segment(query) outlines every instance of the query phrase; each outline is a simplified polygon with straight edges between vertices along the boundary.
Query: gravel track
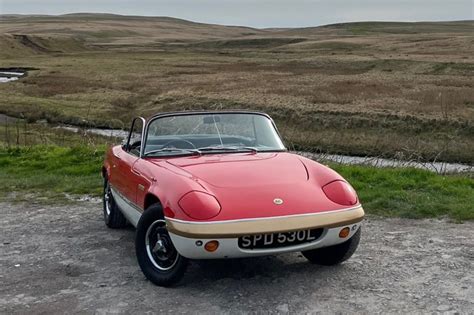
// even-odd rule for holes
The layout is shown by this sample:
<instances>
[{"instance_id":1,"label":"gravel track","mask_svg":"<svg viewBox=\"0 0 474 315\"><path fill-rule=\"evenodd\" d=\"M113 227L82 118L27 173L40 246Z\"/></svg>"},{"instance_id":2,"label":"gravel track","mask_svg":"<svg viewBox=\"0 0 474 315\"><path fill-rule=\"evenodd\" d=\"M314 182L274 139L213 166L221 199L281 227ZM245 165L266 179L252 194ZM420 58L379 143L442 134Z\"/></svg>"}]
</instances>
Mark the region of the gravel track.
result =
<instances>
[{"instance_id":1,"label":"gravel track","mask_svg":"<svg viewBox=\"0 0 474 315\"><path fill-rule=\"evenodd\" d=\"M337 267L323 267L309 264L300 254L295 254L238 260L193 262L182 282L170 289L156 287L144 278L135 259L133 229L109 230L103 223L100 203L87 201L65 206L0 203L0 314L25 313L154 313L174 312L179 313L245 313L249 312L268 313L417 313L474 313L474 222L455 224L439 220L417 220L368 218L364 224L361 245L352 259Z\"/></svg>"}]
</instances>

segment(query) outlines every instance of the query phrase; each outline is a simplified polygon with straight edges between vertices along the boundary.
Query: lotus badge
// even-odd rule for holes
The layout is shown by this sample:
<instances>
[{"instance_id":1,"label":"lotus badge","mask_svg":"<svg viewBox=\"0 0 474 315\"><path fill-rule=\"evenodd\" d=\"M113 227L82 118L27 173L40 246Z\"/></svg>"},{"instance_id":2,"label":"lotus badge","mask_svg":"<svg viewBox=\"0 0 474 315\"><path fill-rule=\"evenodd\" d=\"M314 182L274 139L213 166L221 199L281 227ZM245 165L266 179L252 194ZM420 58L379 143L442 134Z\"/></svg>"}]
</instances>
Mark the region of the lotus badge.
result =
<instances>
[{"instance_id":1,"label":"lotus badge","mask_svg":"<svg viewBox=\"0 0 474 315\"><path fill-rule=\"evenodd\" d=\"M283 204L283 200L279 198L276 198L273 200L274 204L279 205Z\"/></svg>"}]
</instances>

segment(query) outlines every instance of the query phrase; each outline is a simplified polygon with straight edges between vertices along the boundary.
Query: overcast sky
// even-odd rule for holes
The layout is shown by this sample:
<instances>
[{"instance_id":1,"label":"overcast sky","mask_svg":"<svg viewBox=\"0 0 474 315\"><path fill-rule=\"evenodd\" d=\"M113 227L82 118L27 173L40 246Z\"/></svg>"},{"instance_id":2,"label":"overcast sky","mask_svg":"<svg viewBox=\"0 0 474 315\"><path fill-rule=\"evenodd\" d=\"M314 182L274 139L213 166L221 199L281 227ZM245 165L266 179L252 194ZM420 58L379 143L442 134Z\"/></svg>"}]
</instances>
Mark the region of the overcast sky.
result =
<instances>
[{"instance_id":1,"label":"overcast sky","mask_svg":"<svg viewBox=\"0 0 474 315\"><path fill-rule=\"evenodd\" d=\"M0 14L59 14L79 12L102 12L129 15L170 16L201 22L234 25L243 25L257 27L283 27L314 26L340 22L376 20L381 21L437 21L473 19L474 0L133 0L0 0Z\"/></svg>"}]
</instances>

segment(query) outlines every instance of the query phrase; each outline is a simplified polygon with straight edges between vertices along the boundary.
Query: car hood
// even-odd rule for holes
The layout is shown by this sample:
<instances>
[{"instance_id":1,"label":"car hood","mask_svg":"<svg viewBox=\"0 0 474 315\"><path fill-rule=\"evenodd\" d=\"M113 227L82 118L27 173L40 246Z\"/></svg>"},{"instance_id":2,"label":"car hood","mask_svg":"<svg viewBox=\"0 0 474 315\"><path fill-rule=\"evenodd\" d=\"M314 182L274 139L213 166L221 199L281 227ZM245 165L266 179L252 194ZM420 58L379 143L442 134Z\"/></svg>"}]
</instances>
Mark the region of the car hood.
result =
<instances>
[{"instance_id":1,"label":"car hood","mask_svg":"<svg viewBox=\"0 0 474 315\"><path fill-rule=\"evenodd\" d=\"M196 179L218 188L230 188L264 186L270 186L289 185L304 182L308 180L308 174L305 167L296 155L285 153L234 153L232 154L216 154L182 158L170 159L166 162L180 168L189 173Z\"/></svg>"},{"instance_id":2,"label":"car hood","mask_svg":"<svg viewBox=\"0 0 474 315\"><path fill-rule=\"evenodd\" d=\"M288 152L278 152L274 153L244 153L218 154L172 158L154 162L174 173L185 176L197 183L208 193L216 197L221 206L220 213L208 221L213 221L280 216L311 213L341 209L341 205L335 204L326 197L321 187L330 181L340 178L336 173L317 163ZM311 163L312 171L308 172L306 163Z\"/></svg>"}]
</instances>

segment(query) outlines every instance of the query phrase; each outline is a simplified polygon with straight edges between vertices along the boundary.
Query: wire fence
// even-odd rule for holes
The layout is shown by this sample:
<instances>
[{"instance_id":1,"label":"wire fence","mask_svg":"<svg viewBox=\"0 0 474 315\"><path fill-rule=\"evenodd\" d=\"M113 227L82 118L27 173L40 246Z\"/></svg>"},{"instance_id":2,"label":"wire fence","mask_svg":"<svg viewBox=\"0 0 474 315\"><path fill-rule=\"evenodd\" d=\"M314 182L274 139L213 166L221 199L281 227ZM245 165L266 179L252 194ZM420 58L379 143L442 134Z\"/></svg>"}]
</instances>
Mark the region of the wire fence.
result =
<instances>
[{"instance_id":1,"label":"wire fence","mask_svg":"<svg viewBox=\"0 0 474 315\"><path fill-rule=\"evenodd\" d=\"M20 146L45 145L73 146L78 145L90 145L94 146L99 145L108 145L121 142L127 132L123 130L90 128L70 126L52 126L46 123L28 123L26 120L0 115L0 144L7 147Z\"/></svg>"},{"instance_id":2,"label":"wire fence","mask_svg":"<svg viewBox=\"0 0 474 315\"><path fill-rule=\"evenodd\" d=\"M25 120L11 117L4 115L0 115L0 145L8 148L12 147L42 145L75 146L93 146L120 144L127 136L128 132L125 127L121 129L100 129L93 126L87 127L68 126L63 125L51 126L47 122L39 123L29 123ZM323 163L328 162L345 165L366 165L376 167L390 167L415 168L427 170L440 174L457 173L474 173L474 166L465 164L455 163L449 163L435 160L433 161L424 161L419 158L403 159L389 158L382 156L355 156L336 154L332 154L328 152L320 153L315 153L304 150L297 150L290 144L290 150L301 155Z\"/></svg>"}]
</instances>

